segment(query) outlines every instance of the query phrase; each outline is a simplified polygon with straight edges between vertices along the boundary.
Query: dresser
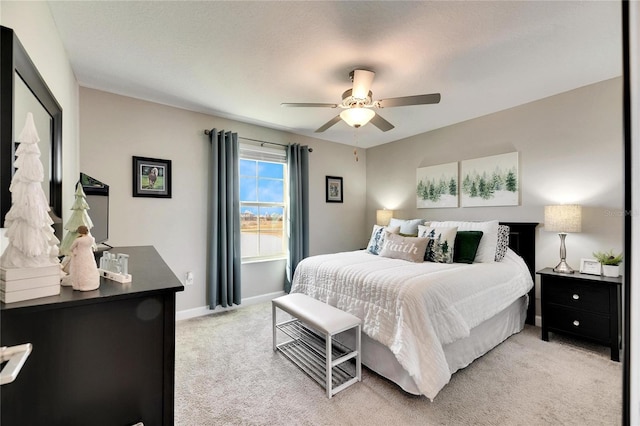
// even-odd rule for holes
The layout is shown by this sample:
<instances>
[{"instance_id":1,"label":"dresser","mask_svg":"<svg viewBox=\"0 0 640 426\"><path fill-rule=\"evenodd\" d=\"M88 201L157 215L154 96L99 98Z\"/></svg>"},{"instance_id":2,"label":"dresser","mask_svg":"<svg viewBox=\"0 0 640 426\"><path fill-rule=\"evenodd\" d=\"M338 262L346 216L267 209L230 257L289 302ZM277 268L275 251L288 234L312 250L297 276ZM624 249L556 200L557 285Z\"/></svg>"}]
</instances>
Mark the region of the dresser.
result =
<instances>
[{"instance_id":1,"label":"dresser","mask_svg":"<svg viewBox=\"0 0 640 426\"><path fill-rule=\"evenodd\" d=\"M146 425L172 425L174 420L175 316L175 294L184 287L152 246L114 248L110 252L129 254L129 270L133 282L124 284L102 278L99 289L87 292L75 291L68 287L62 287L60 295L7 304L0 304L0 344L5 347L31 342L33 350L15 381L0 388L0 422L3 426L22 425L131 425L142 422Z\"/></svg>"},{"instance_id":2,"label":"dresser","mask_svg":"<svg viewBox=\"0 0 640 426\"><path fill-rule=\"evenodd\" d=\"M564 274L554 272L552 268L546 268L537 272L541 279L542 340L549 341L549 332L563 333L609 346L611 350L611 359L619 362L620 345L621 341L620 320L621 289L622 277L612 278L578 273Z\"/></svg>"}]
</instances>

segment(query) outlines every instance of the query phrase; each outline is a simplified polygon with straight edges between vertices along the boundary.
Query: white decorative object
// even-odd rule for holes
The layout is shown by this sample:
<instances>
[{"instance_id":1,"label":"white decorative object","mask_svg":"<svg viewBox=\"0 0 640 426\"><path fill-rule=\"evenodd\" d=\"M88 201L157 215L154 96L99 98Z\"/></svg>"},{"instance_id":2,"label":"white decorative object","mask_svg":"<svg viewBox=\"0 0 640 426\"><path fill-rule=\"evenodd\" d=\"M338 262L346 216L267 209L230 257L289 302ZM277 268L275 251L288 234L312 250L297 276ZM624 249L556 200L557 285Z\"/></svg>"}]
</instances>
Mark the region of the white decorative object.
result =
<instances>
[{"instance_id":1,"label":"white decorative object","mask_svg":"<svg viewBox=\"0 0 640 426\"><path fill-rule=\"evenodd\" d=\"M618 265L607 265L603 264L602 267L602 274L606 277L619 277L620 275L620 266Z\"/></svg>"},{"instance_id":2,"label":"white decorative object","mask_svg":"<svg viewBox=\"0 0 640 426\"><path fill-rule=\"evenodd\" d=\"M100 284L100 275L94 258L93 247L95 244L95 240L90 234L87 227L83 225L78 227L77 231L79 235L74 241L70 249L71 250L69 266L69 275L63 278L63 285L71 285L74 290L89 291L97 289Z\"/></svg>"},{"instance_id":3,"label":"white decorative object","mask_svg":"<svg viewBox=\"0 0 640 426\"><path fill-rule=\"evenodd\" d=\"M0 266L7 268L30 268L60 264L57 257L59 240L54 236L53 221L49 215L50 208L41 183L44 179L43 167L40 158L40 151L38 147L39 138L33 119L33 115L29 112L23 129L18 138L19 145L16 151L16 160L14 164L17 169L11 181L10 190L12 194L12 206L6 215L4 225L9 243L6 249L0 258Z\"/></svg>"},{"instance_id":4,"label":"white decorative object","mask_svg":"<svg viewBox=\"0 0 640 426\"><path fill-rule=\"evenodd\" d=\"M129 255L120 253L115 255L107 251L105 251L100 259L99 268L100 275L108 279L123 283L131 282L132 276L128 272L128 265Z\"/></svg>"},{"instance_id":5,"label":"white decorative object","mask_svg":"<svg viewBox=\"0 0 640 426\"><path fill-rule=\"evenodd\" d=\"M580 263L580 273L586 274L597 275L601 275L601 264L597 259L583 258Z\"/></svg>"},{"instance_id":6,"label":"white decorative object","mask_svg":"<svg viewBox=\"0 0 640 426\"><path fill-rule=\"evenodd\" d=\"M61 272L59 263L46 266L30 268L4 268L0 267L0 301L7 303L11 303L43 297L52 296L60 294L60 282Z\"/></svg>"}]
</instances>

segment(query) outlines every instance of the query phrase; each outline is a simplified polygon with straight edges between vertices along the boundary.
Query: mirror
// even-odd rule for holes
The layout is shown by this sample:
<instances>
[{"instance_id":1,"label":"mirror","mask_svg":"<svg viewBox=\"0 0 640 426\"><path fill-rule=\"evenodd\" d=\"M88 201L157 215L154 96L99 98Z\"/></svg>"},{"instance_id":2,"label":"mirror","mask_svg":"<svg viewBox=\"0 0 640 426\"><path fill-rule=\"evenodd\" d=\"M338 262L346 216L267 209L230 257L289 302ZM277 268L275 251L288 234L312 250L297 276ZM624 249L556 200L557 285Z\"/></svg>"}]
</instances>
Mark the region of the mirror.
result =
<instances>
[{"instance_id":1,"label":"mirror","mask_svg":"<svg viewBox=\"0 0 640 426\"><path fill-rule=\"evenodd\" d=\"M45 174L43 189L51 207L51 212L55 222L53 226L58 238L62 239L62 122L62 109L29 57L14 32L11 28L0 27L0 101L0 226L4 225L4 218L11 206L11 195L9 188L14 171L13 164L17 145L15 141L24 125L27 112L32 112L40 139L41 160Z\"/></svg>"}]
</instances>

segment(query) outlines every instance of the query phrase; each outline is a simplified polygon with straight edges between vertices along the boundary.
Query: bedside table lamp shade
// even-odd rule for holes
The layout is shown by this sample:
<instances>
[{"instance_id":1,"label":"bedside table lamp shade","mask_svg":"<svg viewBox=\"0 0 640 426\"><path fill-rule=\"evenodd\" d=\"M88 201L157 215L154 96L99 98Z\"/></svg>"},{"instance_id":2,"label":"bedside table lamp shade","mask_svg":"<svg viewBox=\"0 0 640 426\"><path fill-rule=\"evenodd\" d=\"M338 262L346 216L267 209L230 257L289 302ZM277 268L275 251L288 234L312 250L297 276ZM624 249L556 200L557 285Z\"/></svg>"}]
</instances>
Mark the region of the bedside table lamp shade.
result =
<instances>
[{"instance_id":1,"label":"bedside table lamp shade","mask_svg":"<svg viewBox=\"0 0 640 426\"><path fill-rule=\"evenodd\" d=\"M389 210L383 209L381 210L377 210L376 213L376 224L382 226L386 226L389 224L390 220L393 216L393 210Z\"/></svg>"},{"instance_id":2,"label":"bedside table lamp shade","mask_svg":"<svg viewBox=\"0 0 640 426\"><path fill-rule=\"evenodd\" d=\"M545 230L558 232L561 241L560 252L560 262L553 270L560 273L573 273L574 271L566 262L566 253L565 240L567 233L574 232L581 232L582 210L580 205L551 205L545 207L545 216L544 221Z\"/></svg>"}]
</instances>

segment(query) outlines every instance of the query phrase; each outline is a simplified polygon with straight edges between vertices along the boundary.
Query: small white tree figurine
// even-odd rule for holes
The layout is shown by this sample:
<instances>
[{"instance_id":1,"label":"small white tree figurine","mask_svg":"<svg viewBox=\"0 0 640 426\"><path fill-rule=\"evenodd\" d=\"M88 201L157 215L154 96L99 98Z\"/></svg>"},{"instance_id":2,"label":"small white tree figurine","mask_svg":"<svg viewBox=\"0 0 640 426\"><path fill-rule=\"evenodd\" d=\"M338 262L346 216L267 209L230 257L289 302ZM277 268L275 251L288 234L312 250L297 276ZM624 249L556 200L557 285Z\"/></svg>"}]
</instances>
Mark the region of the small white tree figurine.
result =
<instances>
[{"instance_id":1,"label":"small white tree figurine","mask_svg":"<svg viewBox=\"0 0 640 426\"><path fill-rule=\"evenodd\" d=\"M79 181L76 188L74 204L71 208L73 212L70 218L64 227L68 232L64 237L60 246L60 254L68 257L71 253L71 247L73 243L78 236L78 227L85 226L90 230L93 226L92 220L91 219L87 212L90 208L86 200L86 195L83 190L80 182Z\"/></svg>"},{"instance_id":2,"label":"small white tree figurine","mask_svg":"<svg viewBox=\"0 0 640 426\"><path fill-rule=\"evenodd\" d=\"M59 240L54 236L53 221L49 215L50 208L41 184L44 179L43 167L40 158L40 151L38 147L39 138L34 122L32 113L28 112L23 130L18 137L19 146L16 151L16 160L14 164L17 169L11 181L10 190L12 194L12 205L5 217L4 225L9 242L7 247L0 259L0 266L7 268L26 268L47 266L58 264L58 246Z\"/></svg>"}]
</instances>

